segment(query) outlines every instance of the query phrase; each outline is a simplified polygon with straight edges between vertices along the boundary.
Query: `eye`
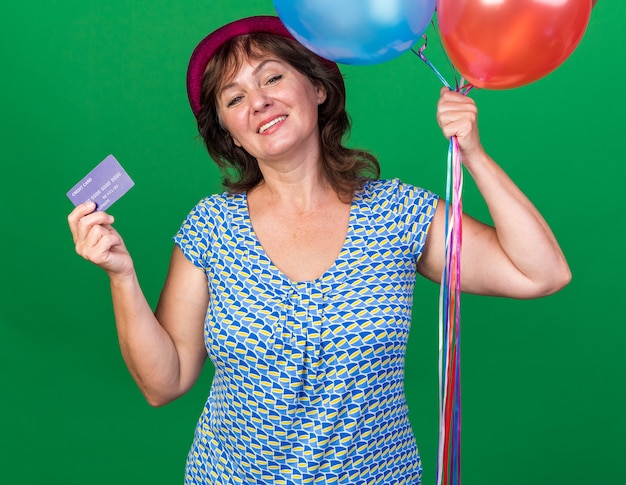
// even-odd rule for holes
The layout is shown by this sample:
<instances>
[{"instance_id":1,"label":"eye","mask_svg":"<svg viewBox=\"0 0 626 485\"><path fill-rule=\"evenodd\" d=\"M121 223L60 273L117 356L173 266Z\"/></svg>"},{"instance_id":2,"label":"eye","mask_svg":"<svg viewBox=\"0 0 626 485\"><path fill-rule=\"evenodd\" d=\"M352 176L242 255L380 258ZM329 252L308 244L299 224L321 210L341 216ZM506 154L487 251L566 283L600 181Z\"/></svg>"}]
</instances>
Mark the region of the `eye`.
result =
<instances>
[{"instance_id":1,"label":"eye","mask_svg":"<svg viewBox=\"0 0 626 485\"><path fill-rule=\"evenodd\" d=\"M268 84L274 84L281 80L283 76L282 74L276 74L278 75L274 75L268 78L267 83Z\"/></svg>"},{"instance_id":2,"label":"eye","mask_svg":"<svg viewBox=\"0 0 626 485\"><path fill-rule=\"evenodd\" d=\"M243 97L244 96L238 95L232 98L227 102L226 106L229 107L233 106L239 103Z\"/></svg>"}]
</instances>

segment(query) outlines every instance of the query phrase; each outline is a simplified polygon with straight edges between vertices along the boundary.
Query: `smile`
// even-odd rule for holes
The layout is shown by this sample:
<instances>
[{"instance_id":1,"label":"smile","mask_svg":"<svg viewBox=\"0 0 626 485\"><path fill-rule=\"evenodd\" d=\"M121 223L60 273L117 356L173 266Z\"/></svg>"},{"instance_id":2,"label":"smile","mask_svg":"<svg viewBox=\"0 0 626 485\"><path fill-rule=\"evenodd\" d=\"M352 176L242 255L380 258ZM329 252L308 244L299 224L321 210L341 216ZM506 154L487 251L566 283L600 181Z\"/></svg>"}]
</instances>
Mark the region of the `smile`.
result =
<instances>
[{"instance_id":1,"label":"smile","mask_svg":"<svg viewBox=\"0 0 626 485\"><path fill-rule=\"evenodd\" d=\"M258 133L261 134L271 127L280 122L285 120L288 117L283 115L278 117L267 123L263 125L259 128Z\"/></svg>"}]
</instances>

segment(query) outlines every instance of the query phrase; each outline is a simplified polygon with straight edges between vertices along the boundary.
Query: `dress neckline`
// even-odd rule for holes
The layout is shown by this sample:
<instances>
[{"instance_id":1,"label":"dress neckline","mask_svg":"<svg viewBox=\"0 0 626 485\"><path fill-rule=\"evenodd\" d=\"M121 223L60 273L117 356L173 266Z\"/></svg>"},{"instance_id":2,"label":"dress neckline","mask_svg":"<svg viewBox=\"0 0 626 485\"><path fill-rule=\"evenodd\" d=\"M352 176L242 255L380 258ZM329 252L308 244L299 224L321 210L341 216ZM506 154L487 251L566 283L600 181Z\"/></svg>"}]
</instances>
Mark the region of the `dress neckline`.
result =
<instances>
[{"instance_id":1,"label":"dress neckline","mask_svg":"<svg viewBox=\"0 0 626 485\"><path fill-rule=\"evenodd\" d=\"M359 210L361 197L359 191L356 191L351 201L350 210L348 221L348 226L342 247L332 264L320 275L313 279L295 281L288 277L272 260L266 252L261 243L252 225L249 211L247 193L240 194L238 208L243 224L246 226L249 237L259 257L263 259L274 274L282 280L292 286L298 288L306 287L312 285L316 286L322 283L332 276L336 269L345 262L345 256L349 251L353 237L353 227Z\"/></svg>"}]
</instances>

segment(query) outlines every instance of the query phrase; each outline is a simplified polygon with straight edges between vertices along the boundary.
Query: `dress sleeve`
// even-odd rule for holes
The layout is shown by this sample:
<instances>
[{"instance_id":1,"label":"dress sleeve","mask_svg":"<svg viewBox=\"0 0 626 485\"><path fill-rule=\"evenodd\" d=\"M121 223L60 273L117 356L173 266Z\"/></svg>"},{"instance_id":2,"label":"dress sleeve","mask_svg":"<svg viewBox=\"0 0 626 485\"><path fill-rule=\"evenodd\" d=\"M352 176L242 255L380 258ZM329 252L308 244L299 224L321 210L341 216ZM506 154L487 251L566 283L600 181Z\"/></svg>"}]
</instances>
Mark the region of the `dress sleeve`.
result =
<instances>
[{"instance_id":1,"label":"dress sleeve","mask_svg":"<svg viewBox=\"0 0 626 485\"><path fill-rule=\"evenodd\" d=\"M180 248L187 259L191 261L194 265L205 270L208 268L208 257L211 245L211 241L214 230L214 224L211 215L212 214L210 200L207 198L199 202L186 217L173 239L175 244Z\"/></svg>"},{"instance_id":2,"label":"dress sleeve","mask_svg":"<svg viewBox=\"0 0 626 485\"><path fill-rule=\"evenodd\" d=\"M398 191L398 210L404 231L410 242L411 250L416 263L418 262L422 254L428 233L439 199L438 195L422 188L417 187L398 181L397 189Z\"/></svg>"}]
</instances>

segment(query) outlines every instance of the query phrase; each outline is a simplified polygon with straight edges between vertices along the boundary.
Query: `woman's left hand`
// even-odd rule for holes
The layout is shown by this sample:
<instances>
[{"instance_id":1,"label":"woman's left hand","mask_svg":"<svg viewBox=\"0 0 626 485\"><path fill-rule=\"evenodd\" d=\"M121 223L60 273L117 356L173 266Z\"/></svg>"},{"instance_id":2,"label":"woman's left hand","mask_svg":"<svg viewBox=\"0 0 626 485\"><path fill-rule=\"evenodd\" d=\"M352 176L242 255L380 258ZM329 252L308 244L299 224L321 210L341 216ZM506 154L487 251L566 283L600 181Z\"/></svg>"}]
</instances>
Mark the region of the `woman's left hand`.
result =
<instances>
[{"instance_id":1,"label":"woman's left hand","mask_svg":"<svg viewBox=\"0 0 626 485\"><path fill-rule=\"evenodd\" d=\"M440 97L437 106L437 120L445 137L449 139L454 136L457 138L462 160L466 166L478 155L484 154L484 150L480 141L478 126L478 111L474 100L458 92L456 92L445 87L440 90Z\"/></svg>"}]
</instances>

